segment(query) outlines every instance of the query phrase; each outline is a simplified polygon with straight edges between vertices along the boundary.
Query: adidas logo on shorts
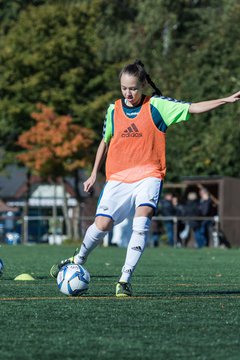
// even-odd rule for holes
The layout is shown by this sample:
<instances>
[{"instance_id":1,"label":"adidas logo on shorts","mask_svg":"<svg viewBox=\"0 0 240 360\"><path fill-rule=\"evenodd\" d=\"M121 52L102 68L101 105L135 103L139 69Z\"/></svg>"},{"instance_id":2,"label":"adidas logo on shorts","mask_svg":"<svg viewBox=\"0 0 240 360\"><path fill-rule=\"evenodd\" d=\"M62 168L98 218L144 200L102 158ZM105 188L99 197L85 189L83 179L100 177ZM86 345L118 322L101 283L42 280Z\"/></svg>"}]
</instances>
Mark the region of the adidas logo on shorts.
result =
<instances>
[{"instance_id":1,"label":"adidas logo on shorts","mask_svg":"<svg viewBox=\"0 0 240 360\"><path fill-rule=\"evenodd\" d=\"M140 133L137 127L133 122L122 134L121 137L141 137L143 136L142 133Z\"/></svg>"}]
</instances>

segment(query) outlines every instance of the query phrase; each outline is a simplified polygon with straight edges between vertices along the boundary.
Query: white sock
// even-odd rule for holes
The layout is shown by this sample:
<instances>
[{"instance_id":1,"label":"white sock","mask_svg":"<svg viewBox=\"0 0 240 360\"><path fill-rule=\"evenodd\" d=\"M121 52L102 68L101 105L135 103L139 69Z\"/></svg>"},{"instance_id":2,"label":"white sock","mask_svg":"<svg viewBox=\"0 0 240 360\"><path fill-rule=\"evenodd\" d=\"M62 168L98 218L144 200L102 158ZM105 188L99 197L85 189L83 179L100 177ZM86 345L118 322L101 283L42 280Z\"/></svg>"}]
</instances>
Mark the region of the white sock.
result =
<instances>
[{"instance_id":1,"label":"white sock","mask_svg":"<svg viewBox=\"0 0 240 360\"><path fill-rule=\"evenodd\" d=\"M107 233L107 231L103 231L99 230L95 224L94 222L87 230L82 243L79 253L74 257L74 262L77 264L84 264L86 261L87 257L92 250L102 241L104 237Z\"/></svg>"},{"instance_id":2,"label":"white sock","mask_svg":"<svg viewBox=\"0 0 240 360\"><path fill-rule=\"evenodd\" d=\"M151 221L148 217L135 217L133 221L133 232L128 245L125 263L122 269L122 274L119 281L122 282L130 282L131 277L135 268L136 268L137 264L140 259L145 247L148 233L150 227Z\"/></svg>"}]
</instances>

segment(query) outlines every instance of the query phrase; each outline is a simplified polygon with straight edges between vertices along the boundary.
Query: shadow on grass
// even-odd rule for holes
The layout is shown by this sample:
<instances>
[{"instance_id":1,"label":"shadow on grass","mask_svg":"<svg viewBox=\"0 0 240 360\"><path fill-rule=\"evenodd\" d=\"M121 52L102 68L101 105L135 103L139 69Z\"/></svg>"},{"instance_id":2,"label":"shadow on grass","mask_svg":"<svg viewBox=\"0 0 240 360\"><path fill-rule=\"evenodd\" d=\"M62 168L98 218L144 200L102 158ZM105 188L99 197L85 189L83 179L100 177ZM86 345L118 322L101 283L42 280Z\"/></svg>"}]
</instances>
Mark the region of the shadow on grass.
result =
<instances>
[{"instance_id":1,"label":"shadow on grass","mask_svg":"<svg viewBox=\"0 0 240 360\"><path fill-rule=\"evenodd\" d=\"M161 291L155 292L157 291L145 292L143 293L139 296L152 297L150 298L158 297L165 298L163 297L172 298L180 297L182 298L193 297L197 298L198 297L208 297L221 296L223 297L233 295L240 296L240 290L211 290L209 291L173 291L175 292L169 291Z\"/></svg>"},{"instance_id":2,"label":"shadow on grass","mask_svg":"<svg viewBox=\"0 0 240 360\"><path fill-rule=\"evenodd\" d=\"M89 293L83 296L89 299L106 299L129 300L133 299L133 300L137 299L162 300L166 299L172 301L170 300L191 299L205 299L203 298L209 299L213 299L226 298L230 296L236 296L236 298L240 298L240 291L212 291L208 292L173 292L175 293L167 292L156 292L138 293L134 293L132 297L123 297L118 298L112 293L107 292L97 293Z\"/></svg>"}]
</instances>

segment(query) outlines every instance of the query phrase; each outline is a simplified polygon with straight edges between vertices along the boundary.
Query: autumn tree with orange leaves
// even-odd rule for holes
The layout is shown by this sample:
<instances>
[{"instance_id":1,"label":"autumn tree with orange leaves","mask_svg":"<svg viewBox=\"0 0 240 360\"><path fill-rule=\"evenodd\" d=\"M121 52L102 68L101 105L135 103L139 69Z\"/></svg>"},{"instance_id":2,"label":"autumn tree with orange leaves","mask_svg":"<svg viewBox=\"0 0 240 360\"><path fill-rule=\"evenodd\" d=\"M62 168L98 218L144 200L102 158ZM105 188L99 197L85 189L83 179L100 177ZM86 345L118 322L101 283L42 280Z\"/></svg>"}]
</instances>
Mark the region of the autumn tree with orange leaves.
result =
<instances>
[{"instance_id":1,"label":"autumn tree with orange leaves","mask_svg":"<svg viewBox=\"0 0 240 360\"><path fill-rule=\"evenodd\" d=\"M18 144L26 150L17 156L19 160L25 164L29 168L43 177L48 177L55 179L60 176L64 176L71 173L76 169L85 167L87 163L89 146L93 143L94 133L92 130L85 128L73 123L72 117L67 115L61 116L55 113L53 109L42 104L38 104L37 108L41 111L32 113L31 116L37 123L27 131L18 137Z\"/></svg>"},{"instance_id":2,"label":"autumn tree with orange leaves","mask_svg":"<svg viewBox=\"0 0 240 360\"><path fill-rule=\"evenodd\" d=\"M93 143L94 135L93 130L85 128L73 123L72 117L68 115L63 116L55 113L53 108L46 106L42 104L38 104L36 108L40 111L32 113L31 116L36 122L30 129L19 136L17 143L25 150L16 156L27 168L44 178L49 178L55 183L59 179L64 187L64 177L73 174L76 169L83 168L87 165L89 157L89 146ZM66 222L68 236L73 236L73 229L70 225L65 201L65 206L63 210Z\"/></svg>"}]
</instances>

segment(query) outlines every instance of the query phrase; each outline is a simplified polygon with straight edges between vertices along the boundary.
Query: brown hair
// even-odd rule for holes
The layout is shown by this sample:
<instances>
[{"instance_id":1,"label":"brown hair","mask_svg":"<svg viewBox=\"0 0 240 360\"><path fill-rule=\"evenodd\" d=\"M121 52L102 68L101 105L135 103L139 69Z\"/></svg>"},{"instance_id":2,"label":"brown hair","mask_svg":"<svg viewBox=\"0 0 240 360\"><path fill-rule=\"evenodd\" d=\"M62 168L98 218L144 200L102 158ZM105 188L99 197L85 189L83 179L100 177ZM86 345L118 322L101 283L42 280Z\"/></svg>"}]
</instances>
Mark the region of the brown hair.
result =
<instances>
[{"instance_id":1,"label":"brown hair","mask_svg":"<svg viewBox=\"0 0 240 360\"><path fill-rule=\"evenodd\" d=\"M134 61L136 62L127 65L122 69L119 75L119 79L124 73L127 74L137 77L140 82L143 83L146 81L153 89L154 90L153 95L163 96L161 91L154 83L150 77L150 75L145 71L144 64L139 60Z\"/></svg>"}]
</instances>

